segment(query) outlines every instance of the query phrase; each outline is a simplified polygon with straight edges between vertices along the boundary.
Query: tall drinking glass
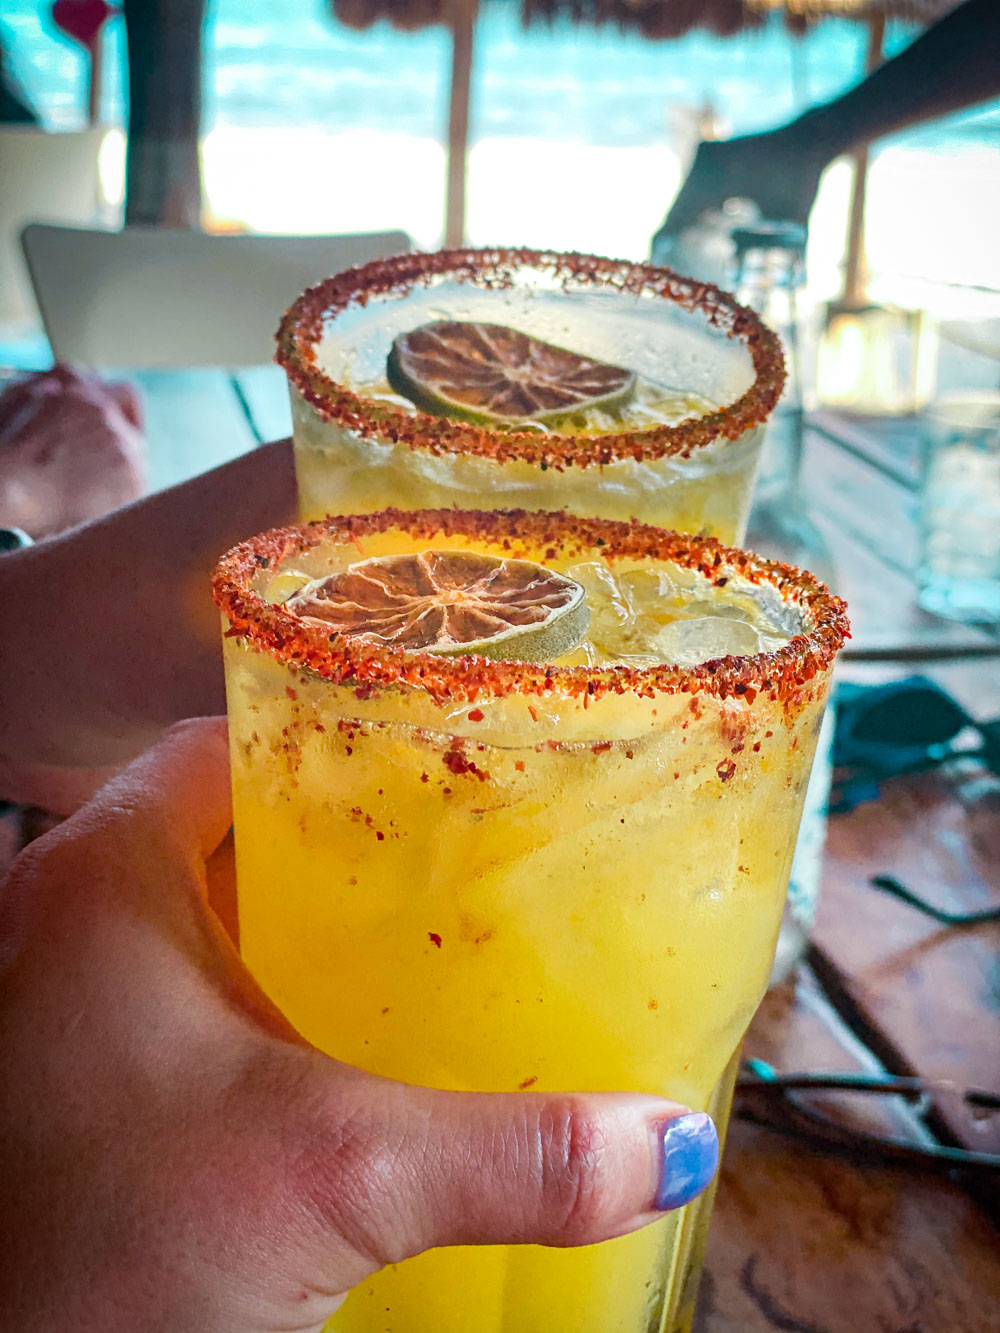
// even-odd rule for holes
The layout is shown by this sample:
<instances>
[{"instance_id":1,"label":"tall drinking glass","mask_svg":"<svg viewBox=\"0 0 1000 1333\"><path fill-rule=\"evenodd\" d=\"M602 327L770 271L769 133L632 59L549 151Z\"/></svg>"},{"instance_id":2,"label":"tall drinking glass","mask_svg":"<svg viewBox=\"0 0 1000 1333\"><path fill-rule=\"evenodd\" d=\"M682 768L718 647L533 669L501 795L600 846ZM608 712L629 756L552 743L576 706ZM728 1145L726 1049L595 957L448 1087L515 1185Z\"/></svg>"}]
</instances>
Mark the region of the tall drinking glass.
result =
<instances>
[{"instance_id":1,"label":"tall drinking glass","mask_svg":"<svg viewBox=\"0 0 1000 1333\"><path fill-rule=\"evenodd\" d=\"M712 1112L722 1132L728 1116L736 1052L767 983L799 816L835 654L848 631L842 603L806 575L703 540L642 526L545 514L449 511L342 517L254 538L223 557L213 579L223 619L234 794L241 947L249 968L297 1028L323 1051L378 1074L447 1090L645 1090ZM710 1201L702 1199L637 1233L574 1251L525 1246L440 1249L384 1270L353 1293L329 1326L338 1333L640 1333L689 1331ZM333 585L354 593L367 569L384 588L395 559L463 564L469 552L501 562L531 560L583 589L590 623L556 661L498 660L402 648L358 627L346 633L325 599Z\"/></svg>"},{"instance_id":2,"label":"tall drinking glass","mask_svg":"<svg viewBox=\"0 0 1000 1333\"><path fill-rule=\"evenodd\" d=\"M1000 622L1000 393L993 391L965 391L945 395L924 411L924 450L920 518L921 556L917 574L919 604L926 610L950 619L994 624Z\"/></svg>"},{"instance_id":3,"label":"tall drinking glass","mask_svg":"<svg viewBox=\"0 0 1000 1333\"><path fill-rule=\"evenodd\" d=\"M380 260L326 280L303 294L286 313L278 332L278 354L290 383L297 477L303 518L395 507L537 508L640 521L738 541L745 527L765 421L780 396L784 375L780 344L758 318L715 287L682 278L667 269L588 256L524 250L457 250Z\"/></svg>"}]
</instances>

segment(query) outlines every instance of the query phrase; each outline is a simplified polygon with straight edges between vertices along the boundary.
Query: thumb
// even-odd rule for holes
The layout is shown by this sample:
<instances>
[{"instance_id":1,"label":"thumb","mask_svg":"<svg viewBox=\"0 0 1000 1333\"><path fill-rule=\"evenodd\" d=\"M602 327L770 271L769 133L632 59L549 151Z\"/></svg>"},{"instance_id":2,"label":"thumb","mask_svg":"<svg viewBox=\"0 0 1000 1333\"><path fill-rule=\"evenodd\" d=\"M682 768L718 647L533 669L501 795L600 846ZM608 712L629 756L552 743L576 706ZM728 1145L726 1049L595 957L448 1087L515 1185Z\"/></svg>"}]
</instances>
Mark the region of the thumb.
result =
<instances>
[{"instance_id":1,"label":"thumb","mask_svg":"<svg viewBox=\"0 0 1000 1333\"><path fill-rule=\"evenodd\" d=\"M113 829L131 820L144 828L162 830L182 852L204 860L213 853L225 837L232 820L227 723L224 717L201 717L178 722L168 727L151 747L135 759L99 792L88 808L79 812L64 827L69 834L86 829Z\"/></svg>"},{"instance_id":2,"label":"thumb","mask_svg":"<svg viewBox=\"0 0 1000 1333\"><path fill-rule=\"evenodd\" d=\"M399 1261L428 1248L444 1245L523 1243L565 1246L590 1244L632 1231L694 1198L710 1183L718 1164L718 1137L710 1117L665 1100L638 1094L455 1093L413 1087L350 1071L354 1089L346 1133L341 1097L335 1149L324 1170L323 1203L329 1221L359 1254L379 1265Z\"/></svg>"}]
</instances>

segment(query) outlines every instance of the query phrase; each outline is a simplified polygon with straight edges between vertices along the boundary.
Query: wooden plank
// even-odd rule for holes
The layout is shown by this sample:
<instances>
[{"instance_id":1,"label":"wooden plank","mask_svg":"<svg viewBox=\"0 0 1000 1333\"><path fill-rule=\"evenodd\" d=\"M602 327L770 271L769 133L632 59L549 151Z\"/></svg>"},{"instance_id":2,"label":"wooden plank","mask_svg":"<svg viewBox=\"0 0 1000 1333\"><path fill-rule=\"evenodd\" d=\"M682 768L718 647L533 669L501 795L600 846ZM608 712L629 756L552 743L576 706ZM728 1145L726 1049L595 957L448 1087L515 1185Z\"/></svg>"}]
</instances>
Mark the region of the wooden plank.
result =
<instances>
[{"instance_id":1,"label":"wooden plank","mask_svg":"<svg viewBox=\"0 0 1000 1333\"><path fill-rule=\"evenodd\" d=\"M142 396L148 452L149 490L154 493L229 461L255 448L258 442L227 371L213 367L187 370L151 370L114 372L138 385Z\"/></svg>"},{"instance_id":2,"label":"wooden plank","mask_svg":"<svg viewBox=\"0 0 1000 1333\"><path fill-rule=\"evenodd\" d=\"M925 1077L951 1079L960 1085L1000 1090L1000 991L996 983L1000 923L948 928L870 886L872 875L890 875L945 911L968 912L1000 906L1000 780L972 760L965 760L949 769L885 782L879 800L830 819L820 905L813 941L820 960L867 1031L879 1034L896 1067ZM1000 1153L1000 1114L973 1120L951 1097L939 1101L938 1112L957 1142L975 1150Z\"/></svg>"},{"instance_id":3,"label":"wooden plank","mask_svg":"<svg viewBox=\"0 0 1000 1333\"><path fill-rule=\"evenodd\" d=\"M896 480L861 460L818 431L807 430L803 457L803 476L810 507L836 523L839 531L849 534L879 557L888 566L912 577L918 558L918 497Z\"/></svg>"},{"instance_id":4,"label":"wooden plank","mask_svg":"<svg viewBox=\"0 0 1000 1333\"><path fill-rule=\"evenodd\" d=\"M291 436L291 419L287 381L284 371L276 364L235 369L231 374L261 443Z\"/></svg>"},{"instance_id":5,"label":"wooden plank","mask_svg":"<svg viewBox=\"0 0 1000 1333\"><path fill-rule=\"evenodd\" d=\"M816 524L828 542L837 566L836 591L847 599L854 635L841 656L844 661L896 653L902 648L933 650L946 654L966 650L993 651L994 637L979 628L944 620L924 612L917 606L913 581L904 573L888 566L879 556L872 541L866 541L861 534L852 532L838 519L816 506L812 511Z\"/></svg>"},{"instance_id":6,"label":"wooden plank","mask_svg":"<svg viewBox=\"0 0 1000 1333\"><path fill-rule=\"evenodd\" d=\"M836 443L846 451L908 489L916 490L919 484L920 470L920 425L917 416L875 417L843 413L820 409L810 413L808 418L810 426Z\"/></svg>"},{"instance_id":7,"label":"wooden plank","mask_svg":"<svg viewBox=\"0 0 1000 1333\"><path fill-rule=\"evenodd\" d=\"M822 989L810 967L803 962L791 979L769 992L748 1031L743 1050L744 1060L761 1059L773 1067L778 1074L857 1071L876 1076L888 1072L873 1052L844 1023ZM938 1142L904 1099L885 1096L851 1099L847 1123L911 1143L932 1144ZM737 1094L735 1105L737 1118L744 1103L751 1110L754 1103Z\"/></svg>"},{"instance_id":8,"label":"wooden plank","mask_svg":"<svg viewBox=\"0 0 1000 1333\"><path fill-rule=\"evenodd\" d=\"M731 1128L708 1247L706 1271L694 1324L695 1333L965 1333L996 1333L996 1311L1000 1293L1000 1269L996 1264L1000 1234L964 1192L945 1176L899 1168L856 1163L819 1153L786 1136L735 1119ZM877 1062L846 1032L805 971L794 989L786 986L768 996L749 1032L745 1050L784 1068L878 1068Z\"/></svg>"},{"instance_id":9,"label":"wooden plank","mask_svg":"<svg viewBox=\"0 0 1000 1333\"><path fill-rule=\"evenodd\" d=\"M830 543L842 584L838 589L848 601L856 635L846 650L845 659L886 656L919 661L924 654L1000 654L1000 630L991 627L965 626L925 612L917 605L914 575L918 560L917 495L817 431L809 430L805 439L804 474L810 512Z\"/></svg>"},{"instance_id":10,"label":"wooden plank","mask_svg":"<svg viewBox=\"0 0 1000 1333\"><path fill-rule=\"evenodd\" d=\"M918 415L876 417L827 409L819 409L809 414L809 420L815 428L853 454L897 480L908 489L918 490L921 470L921 421ZM1000 318L945 321L942 325L937 367L937 394L945 394L967 390L1000 389Z\"/></svg>"},{"instance_id":11,"label":"wooden plank","mask_svg":"<svg viewBox=\"0 0 1000 1333\"><path fill-rule=\"evenodd\" d=\"M767 1130L736 1123L722 1170L718 1203L708 1245L708 1262L694 1324L695 1333L946 1333L996 1333L1000 1270L996 1261L1000 1236L966 1194L942 1177L879 1166L853 1166L794 1145Z\"/></svg>"}]
</instances>

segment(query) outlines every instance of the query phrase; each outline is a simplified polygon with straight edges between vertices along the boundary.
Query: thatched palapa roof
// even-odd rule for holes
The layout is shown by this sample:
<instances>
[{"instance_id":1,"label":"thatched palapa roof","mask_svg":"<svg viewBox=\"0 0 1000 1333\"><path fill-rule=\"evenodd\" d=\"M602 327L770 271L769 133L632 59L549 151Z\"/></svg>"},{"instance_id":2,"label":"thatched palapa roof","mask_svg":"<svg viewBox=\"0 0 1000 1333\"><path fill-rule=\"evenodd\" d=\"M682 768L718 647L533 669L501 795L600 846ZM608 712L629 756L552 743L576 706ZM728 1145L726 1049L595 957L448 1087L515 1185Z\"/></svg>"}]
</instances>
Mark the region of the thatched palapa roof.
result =
<instances>
[{"instance_id":1,"label":"thatched palapa roof","mask_svg":"<svg viewBox=\"0 0 1000 1333\"><path fill-rule=\"evenodd\" d=\"M892 17L928 25L956 6L959 0L510 0L517 3L525 26L565 19L590 26L612 25L621 29L635 31L651 39L673 39L699 27L726 36L763 24L772 13L780 12L791 29L800 31L809 24L829 15L864 20ZM477 0L329 0L330 8L340 23L362 29L380 20L388 20L401 29L415 30L431 24L453 24L457 11L475 12Z\"/></svg>"}]
</instances>

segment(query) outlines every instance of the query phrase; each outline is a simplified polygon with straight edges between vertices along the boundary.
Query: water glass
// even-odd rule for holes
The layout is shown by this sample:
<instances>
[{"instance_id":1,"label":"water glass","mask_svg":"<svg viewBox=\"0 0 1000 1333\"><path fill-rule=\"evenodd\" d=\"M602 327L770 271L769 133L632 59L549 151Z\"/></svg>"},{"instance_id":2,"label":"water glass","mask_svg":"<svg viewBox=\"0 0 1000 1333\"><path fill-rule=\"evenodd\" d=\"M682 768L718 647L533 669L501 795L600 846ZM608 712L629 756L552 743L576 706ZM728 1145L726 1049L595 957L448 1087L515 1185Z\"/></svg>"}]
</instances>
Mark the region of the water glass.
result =
<instances>
[{"instance_id":1,"label":"water glass","mask_svg":"<svg viewBox=\"0 0 1000 1333\"><path fill-rule=\"evenodd\" d=\"M920 523L921 551L918 575L918 602L924 609L951 619L970 622L1000 623L1000 393L989 391L967 391L943 396L926 410Z\"/></svg>"}]
</instances>

